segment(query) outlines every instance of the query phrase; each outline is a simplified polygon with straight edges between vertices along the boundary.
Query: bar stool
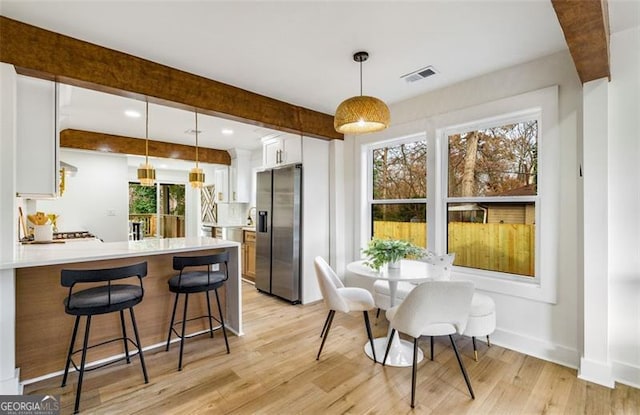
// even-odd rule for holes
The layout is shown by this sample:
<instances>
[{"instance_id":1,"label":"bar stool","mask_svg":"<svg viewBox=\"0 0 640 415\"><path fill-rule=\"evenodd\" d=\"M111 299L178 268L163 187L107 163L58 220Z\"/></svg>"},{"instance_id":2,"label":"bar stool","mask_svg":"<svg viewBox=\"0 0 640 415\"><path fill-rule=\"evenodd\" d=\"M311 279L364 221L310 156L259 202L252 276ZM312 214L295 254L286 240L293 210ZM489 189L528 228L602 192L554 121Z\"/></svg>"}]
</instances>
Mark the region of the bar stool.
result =
<instances>
[{"instance_id":1,"label":"bar stool","mask_svg":"<svg viewBox=\"0 0 640 415\"><path fill-rule=\"evenodd\" d=\"M142 301L144 293L141 279L147 275L147 263L143 262L133 265L109 269L75 270L62 269L61 274L61 286L69 288L69 295L64 299L65 313L76 316L71 341L68 352L62 383L62 388L66 385L70 362L79 374L75 400L74 413L78 412L81 394L84 372L100 368L124 359L129 363L132 356L139 355L145 383L149 383L133 307ZM109 313L118 311L120 315L122 336L90 346L88 344L91 320L92 316ZM125 353L124 357L85 370L87 349L111 343L122 340ZM81 315L86 316L84 339L82 349L73 351ZM124 321L124 309L129 309L135 340L128 338ZM82 283L99 283L106 282L107 284L73 292L75 285ZM140 285L130 284L112 284L112 281L137 276ZM72 361L72 355L78 352L82 352L80 368ZM129 352L128 342L132 343L138 351L133 353Z\"/></svg>"},{"instance_id":2,"label":"bar stool","mask_svg":"<svg viewBox=\"0 0 640 415\"><path fill-rule=\"evenodd\" d=\"M214 327L212 323L213 319L220 324L215 330L221 329L224 336L227 354L230 352L224 321L219 299L218 290L228 278L228 252L202 256L177 256L173 258L173 269L179 271L179 274L171 278L168 282L170 291L176 294L173 309L165 351L169 351L172 332L180 339L180 349L178 370L182 371L182 364L184 344L184 339L207 333L213 338ZM206 293L208 315L196 317L187 320L187 311L189 294L204 292ZM206 317L210 325L208 331L185 335L185 329L187 321L198 320ZM183 317L182 322L175 323L175 316L178 300L180 294L185 294ZM211 310L209 294L212 289L215 293L219 316L219 320L211 314ZM207 270L190 271L186 272L184 268L207 265ZM224 265L224 271L211 271L214 264ZM181 334L175 329L175 325L181 325Z\"/></svg>"}]
</instances>

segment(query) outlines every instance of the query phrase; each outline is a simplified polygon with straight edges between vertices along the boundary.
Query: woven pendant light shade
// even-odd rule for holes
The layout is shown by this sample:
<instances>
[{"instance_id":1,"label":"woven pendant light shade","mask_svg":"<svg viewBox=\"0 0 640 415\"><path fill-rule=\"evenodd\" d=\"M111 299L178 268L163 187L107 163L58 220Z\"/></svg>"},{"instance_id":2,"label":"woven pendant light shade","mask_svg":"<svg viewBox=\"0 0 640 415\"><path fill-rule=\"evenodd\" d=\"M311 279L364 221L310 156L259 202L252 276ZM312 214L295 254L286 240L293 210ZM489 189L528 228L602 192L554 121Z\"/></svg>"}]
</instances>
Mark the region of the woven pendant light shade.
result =
<instances>
[{"instance_id":1,"label":"woven pendant light shade","mask_svg":"<svg viewBox=\"0 0 640 415\"><path fill-rule=\"evenodd\" d=\"M356 96L343 101L337 108L334 119L334 128L339 132L345 134L360 134L380 131L387 128L390 123L390 112L386 104L377 98L368 96Z\"/></svg>"},{"instance_id":2,"label":"woven pendant light shade","mask_svg":"<svg viewBox=\"0 0 640 415\"><path fill-rule=\"evenodd\" d=\"M353 54L353 61L360 63L360 96L356 96L345 100L337 107L334 119L334 127L337 132L344 134L350 134L354 135L374 132L386 129L390 123L390 112L386 104L378 98L362 95L362 63L368 59L369 55L366 51L360 51Z\"/></svg>"}]
</instances>

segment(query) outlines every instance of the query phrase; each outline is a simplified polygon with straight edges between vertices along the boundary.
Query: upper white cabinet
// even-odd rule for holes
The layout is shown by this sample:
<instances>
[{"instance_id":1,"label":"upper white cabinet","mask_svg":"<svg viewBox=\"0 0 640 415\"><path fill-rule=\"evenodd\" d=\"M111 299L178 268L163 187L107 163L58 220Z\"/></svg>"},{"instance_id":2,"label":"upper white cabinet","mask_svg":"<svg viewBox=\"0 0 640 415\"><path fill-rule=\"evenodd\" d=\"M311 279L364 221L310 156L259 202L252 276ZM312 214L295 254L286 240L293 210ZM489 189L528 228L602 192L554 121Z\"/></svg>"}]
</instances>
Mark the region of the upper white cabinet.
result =
<instances>
[{"instance_id":1,"label":"upper white cabinet","mask_svg":"<svg viewBox=\"0 0 640 415\"><path fill-rule=\"evenodd\" d=\"M229 202L229 168L225 166L226 167L217 168L215 171L214 181L215 185L215 199L216 203L224 203Z\"/></svg>"},{"instance_id":2,"label":"upper white cabinet","mask_svg":"<svg viewBox=\"0 0 640 415\"><path fill-rule=\"evenodd\" d=\"M56 196L58 189L59 167L58 152L59 146L57 87L55 82L23 76L17 76L17 115L16 132L17 136L16 151L16 189L18 196L28 198L50 198Z\"/></svg>"},{"instance_id":3,"label":"upper white cabinet","mask_svg":"<svg viewBox=\"0 0 640 415\"><path fill-rule=\"evenodd\" d=\"M231 164L229 168L229 202L245 203L249 203L251 198L251 167L250 162L251 152L247 150L233 149L231 152L232 157Z\"/></svg>"},{"instance_id":4,"label":"upper white cabinet","mask_svg":"<svg viewBox=\"0 0 640 415\"><path fill-rule=\"evenodd\" d=\"M285 134L268 140L263 142L263 167L274 167L287 164L298 163L302 162L302 144L300 136Z\"/></svg>"}]
</instances>

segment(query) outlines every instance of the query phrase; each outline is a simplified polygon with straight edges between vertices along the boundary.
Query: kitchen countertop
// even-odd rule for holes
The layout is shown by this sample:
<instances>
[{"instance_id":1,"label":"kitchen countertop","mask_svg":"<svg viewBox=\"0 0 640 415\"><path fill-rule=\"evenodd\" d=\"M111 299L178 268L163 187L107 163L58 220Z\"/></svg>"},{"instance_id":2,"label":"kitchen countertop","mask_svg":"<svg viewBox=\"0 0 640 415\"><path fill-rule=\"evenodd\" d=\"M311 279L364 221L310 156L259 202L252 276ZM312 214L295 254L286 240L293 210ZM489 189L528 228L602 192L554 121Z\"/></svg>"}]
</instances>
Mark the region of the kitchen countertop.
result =
<instances>
[{"instance_id":1,"label":"kitchen countertop","mask_svg":"<svg viewBox=\"0 0 640 415\"><path fill-rule=\"evenodd\" d=\"M254 226L244 226L243 225L242 230L246 231L250 231L254 232L256 231L256 227Z\"/></svg>"},{"instance_id":2,"label":"kitchen countertop","mask_svg":"<svg viewBox=\"0 0 640 415\"><path fill-rule=\"evenodd\" d=\"M148 239L137 241L111 242L102 242L98 240L86 241L75 243L60 243L33 245L21 245L16 247L13 258L6 258L0 259L0 269L22 268L49 265L133 257L170 253L233 247L241 246L236 242L206 237L198 237L194 238L180 238Z\"/></svg>"}]
</instances>

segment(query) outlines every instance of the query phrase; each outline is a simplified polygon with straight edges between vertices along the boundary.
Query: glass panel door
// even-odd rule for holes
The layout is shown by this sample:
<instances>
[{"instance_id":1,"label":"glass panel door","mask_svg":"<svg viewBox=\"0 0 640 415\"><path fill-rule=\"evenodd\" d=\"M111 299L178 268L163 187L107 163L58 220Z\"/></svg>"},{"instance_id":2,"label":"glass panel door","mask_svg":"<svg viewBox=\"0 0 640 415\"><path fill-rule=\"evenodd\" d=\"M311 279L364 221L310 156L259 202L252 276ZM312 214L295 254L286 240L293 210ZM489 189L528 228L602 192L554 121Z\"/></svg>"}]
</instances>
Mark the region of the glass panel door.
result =
<instances>
[{"instance_id":1,"label":"glass panel door","mask_svg":"<svg viewBox=\"0 0 640 415\"><path fill-rule=\"evenodd\" d=\"M179 184L159 184L158 208L159 216L159 237L164 238L176 238L185 236L185 185Z\"/></svg>"}]
</instances>

